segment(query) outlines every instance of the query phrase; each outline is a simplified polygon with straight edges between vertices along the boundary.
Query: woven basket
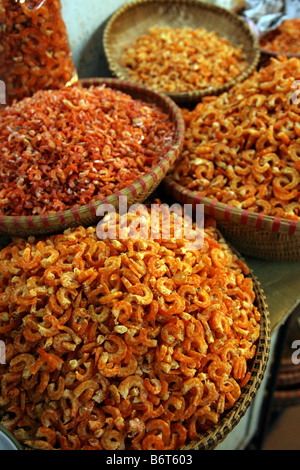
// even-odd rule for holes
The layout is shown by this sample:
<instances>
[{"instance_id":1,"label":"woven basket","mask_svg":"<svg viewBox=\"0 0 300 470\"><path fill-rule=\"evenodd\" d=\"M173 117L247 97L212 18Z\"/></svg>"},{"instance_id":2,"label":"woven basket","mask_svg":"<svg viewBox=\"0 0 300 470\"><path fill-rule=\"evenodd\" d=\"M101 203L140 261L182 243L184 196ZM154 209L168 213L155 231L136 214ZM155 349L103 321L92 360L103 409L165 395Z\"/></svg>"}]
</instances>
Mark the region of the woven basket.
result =
<instances>
[{"instance_id":1,"label":"woven basket","mask_svg":"<svg viewBox=\"0 0 300 470\"><path fill-rule=\"evenodd\" d=\"M1 425L0 426L0 450L23 450L22 446L21 445L11 433L5 428ZM1 443L5 444L5 449L1 449Z\"/></svg>"},{"instance_id":2,"label":"woven basket","mask_svg":"<svg viewBox=\"0 0 300 470\"><path fill-rule=\"evenodd\" d=\"M218 94L228 90L236 83L244 80L254 71L259 61L259 45L257 39L252 33L244 21L239 18L235 13L220 7L200 2L196 0L137 0L125 4L112 15L105 28L103 38L103 46L110 71L117 77L124 79L128 78L126 68L119 64L122 52L124 46L130 44L140 36L147 33L151 26L180 28L184 27L192 29L202 27L209 31L215 31L220 36L228 40L236 47L243 46L248 66L243 73L226 84L218 87L212 87L192 92L166 92L176 103L186 103L197 101L204 96Z\"/></svg>"},{"instance_id":3,"label":"woven basket","mask_svg":"<svg viewBox=\"0 0 300 470\"><path fill-rule=\"evenodd\" d=\"M197 439L182 447L182 450L213 450L223 441L239 422L246 412L255 397L264 377L269 357L270 349L270 320L268 306L264 293L258 280L251 270L249 275L252 279L256 296L256 305L261 315L261 321L260 336L258 340L256 353L251 366L251 378L243 390L241 395L232 408L224 416L217 425L216 425ZM235 249L231 247L232 251L241 259L241 257Z\"/></svg>"},{"instance_id":4,"label":"woven basket","mask_svg":"<svg viewBox=\"0 0 300 470\"><path fill-rule=\"evenodd\" d=\"M269 65L272 58L276 58L283 55L287 57L288 58L297 57L295 58L300 58L300 54L294 54L288 53L284 54L282 53L269 50L263 48L259 48L261 53L258 67L260 68L265 67Z\"/></svg>"},{"instance_id":5,"label":"woven basket","mask_svg":"<svg viewBox=\"0 0 300 470\"><path fill-rule=\"evenodd\" d=\"M184 137L184 122L180 111L172 100L168 97L152 90L129 81L125 81L109 78L94 78L81 80L82 85L87 87L93 85L105 84L114 89L120 90L130 95L136 99L141 99L147 102L153 103L159 106L170 115L170 119L175 123L175 139L172 147L160 162L150 170L139 180L133 184L106 198L103 197L86 205L80 206L75 206L67 210L57 213L46 214L41 216L0 216L0 234L22 237L33 235L42 235L61 232L69 227L94 225L99 219L96 215L97 208L102 204L110 204L117 209L119 206L119 197L127 197L128 204L140 203L146 200L149 195L154 191L177 158L182 148Z\"/></svg>"},{"instance_id":6,"label":"woven basket","mask_svg":"<svg viewBox=\"0 0 300 470\"><path fill-rule=\"evenodd\" d=\"M260 334L256 346L256 352L251 364L250 372L251 376L246 386L244 387L240 397L233 406L223 417L220 422L208 431L202 434L195 440L182 447L180 450L214 450L227 436L239 422L246 412L255 397L264 377L268 362L270 351L271 332L270 331L270 316L266 298L260 283L250 268L249 276L253 282L254 291L256 295L255 304L261 316L260 325ZM0 247L1 249L10 242L7 240L1 240L0 236ZM236 254L240 260L245 261L239 253L230 245L232 252ZM20 449L20 444L16 442L16 444Z\"/></svg>"},{"instance_id":7,"label":"woven basket","mask_svg":"<svg viewBox=\"0 0 300 470\"><path fill-rule=\"evenodd\" d=\"M174 199L184 204L204 204L205 215L209 216L215 219L220 230L228 242L232 243L235 248L244 254L258 258L273 261L278 261L295 262L300 261L300 222L298 221L273 217L236 208L206 197L186 189L167 176L163 181L162 186L165 191Z\"/></svg>"}]
</instances>

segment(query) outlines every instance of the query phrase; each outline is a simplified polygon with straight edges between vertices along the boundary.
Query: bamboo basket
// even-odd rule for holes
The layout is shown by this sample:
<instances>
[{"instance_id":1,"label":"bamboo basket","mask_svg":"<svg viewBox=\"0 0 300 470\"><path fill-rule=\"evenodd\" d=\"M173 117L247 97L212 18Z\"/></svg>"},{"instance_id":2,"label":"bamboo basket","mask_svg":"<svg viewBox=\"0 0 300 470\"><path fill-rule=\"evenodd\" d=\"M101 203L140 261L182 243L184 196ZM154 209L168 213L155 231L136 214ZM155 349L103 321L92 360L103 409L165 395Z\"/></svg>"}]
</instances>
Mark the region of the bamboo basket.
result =
<instances>
[{"instance_id":1,"label":"bamboo basket","mask_svg":"<svg viewBox=\"0 0 300 470\"><path fill-rule=\"evenodd\" d=\"M147 33L151 26L180 28L184 27L192 29L202 27L209 31L215 31L219 36L228 40L236 47L242 45L249 66L238 77L221 86L215 87L210 87L192 92L164 92L178 103L186 103L199 101L201 97L209 95L216 95L228 90L236 83L244 80L254 71L258 64L260 55L258 40L250 30L247 24L234 13L218 6L208 4L195 0L137 0L125 4L118 9L108 21L104 31L103 40L103 46L110 71L115 76L122 79L129 78L126 69L119 64L123 47L130 44L140 36Z\"/></svg>"},{"instance_id":2,"label":"bamboo basket","mask_svg":"<svg viewBox=\"0 0 300 470\"><path fill-rule=\"evenodd\" d=\"M260 325L260 334L256 344L256 352L250 367L251 376L247 384L243 389L241 395L234 405L221 419L219 423L206 432L202 434L196 439L183 446L178 450L182 451L191 450L213 450L223 441L239 422L246 412L253 401L259 389L264 378L268 362L270 351L271 332L270 331L270 316L266 298L260 283L250 268L248 276L253 280L254 291L256 295L255 304L261 316ZM236 249L229 245L232 251L240 260L245 261ZM0 250L10 242L0 237ZM11 434L10 436L14 441L17 448L22 449L22 447ZM0 424L0 432L8 433Z\"/></svg>"},{"instance_id":3,"label":"bamboo basket","mask_svg":"<svg viewBox=\"0 0 300 470\"><path fill-rule=\"evenodd\" d=\"M118 209L120 196L126 197L128 205L144 202L153 191L154 191L175 161L179 155L183 145L184 135L184 122L180 110L170 98L162 94L156 92L146 87L128 81L124 81L112 78L92 78L81 80L82 85L86 87L93 85L105 84L110 87L124 92L136 99L141 99L147 102L153 103L161 107L165 112L169 113L170 119L175 123L175 139L171 149L157 165L152 168L140 179L133 184L108 197L99 197L98 200L82 206L74 206L65 211L37 216L0 216L0 235L6 235L24 237L32 235L36 236L56 233L61 232L68 228L81 225L86 226L95 224L99 219L96 214L99 206L109 204Z\"/></svg>"},{"instance_id":4,"label":"bamboo basket","mask_svg":"<svg viewBox=\"0 0 300 470\"><path fill-rule=\"evenodd\" d=\"M260 284L254 273L250 269L250 276L253 282L254 288L256 295L256 305L261 315L261 321L260 336L257 345L256 353L251 366L251 378L243 390L241 395L232 408L221 418L220 422L197 439L182 447L182 450L213 450L223 441L239 422L246 412L255 397L264 377L269 357L270 349L270 320L268 306L264 293ZM231 250L241 259L243 259L239 253L231 246Z\"/></svg>"},{"instance_id":5,"label":"bamboo basket","mask_svg":"<svg viewBox=\"0 0 300 470\"><path fill-rule=\"evenodd\" d=\"M166 193L179 202L192 205L203 204L205 215L214 218L217 222L218 227L224 236L237 250L246 255L262 259L273 261L300 262L300 222L292 220L269 216L260 213L256 213L236 208L206 197L186 189L167 176L163 181L162 186Z\"/></svg>"}]
</instances>

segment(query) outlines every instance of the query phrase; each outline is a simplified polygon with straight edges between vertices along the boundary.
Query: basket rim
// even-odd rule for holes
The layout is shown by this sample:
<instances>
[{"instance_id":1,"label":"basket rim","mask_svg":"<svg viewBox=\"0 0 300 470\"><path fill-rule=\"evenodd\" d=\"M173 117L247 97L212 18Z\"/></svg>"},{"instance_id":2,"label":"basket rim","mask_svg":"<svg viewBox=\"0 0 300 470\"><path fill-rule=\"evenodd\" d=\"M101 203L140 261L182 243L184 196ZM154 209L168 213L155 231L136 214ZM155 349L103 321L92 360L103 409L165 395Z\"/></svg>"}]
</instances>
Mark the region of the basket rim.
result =
<instances>
[{"instance_id":1,"label":"basket rim","mask_svg":"<svg viewBox=\"0 0 300 470\"><path fill-rule=\"evenodd\" d=\"M185 188L167 175L163 180L162 184L167 191L170 192L173 197L183 203L202 204L204 205L209 215L213 218L220 221L230 222L241 225L251 227L255 229L263 229L273 233L283 234L291 236L300 236L300 221L284 218L266 215L262 213L257 213L244 209L237 208L228 204L222 203L214 199L205 196Z\"/></svg>"},{"instance_id":2,"label":"basket rim","mask_svg":"<svg viewBox=\"0 0 300 470\"><path fill-rule=\"evenodd\" d=\"M267 55L271 57L275 57L284 56L288 58L294 58L292 57L300 58L300 53L292 53L286 52L286 53L278 51L275 51L271 49L266 49L262 47L260 47L260 49L261 53Z\"/></svg>"},{"instance_id":3,"label":"basket rim","mask_svg":"<svg viewBox=\"0 0 300 470\"><path fill-rule=\"evenodd\" d=\"M214 450L227 436L239 422L244 415L251 404L263 380L267 366L270 352L271 335L270 320L270 315L266 297L259 280L251 268L247 265L249 269L248 276L252 279L256 298L255 300L261 316L260 325L260 335L256 347L256 352L251 367L251 376L248 382L244 388L239 398L231 409L221 418L220 422L215 425L196 439L182 448L184 450ZM242 261L245 262L244 258L231 244L225 241L235 255Z\"/></svg>"},{"instance_id":4,"label":"basket rim","mask_svg":"<svg viewBox=\"0 0 300 470\"><path fill-rule=\"evenodd\" d=\"M103 48L110 72L117 77L123 79L129 78L126 73L121 72L110 53L109 40L114 24L122 15L127 13L133 8L137 6L152 3L181 3L187 5L192 5L209 11L213 11L230 19L236 23L248 36L251 41L254 58L248 66L239 76L223 85L216 87L208 87L204 89L187 92L170 92L159 90L178 102L187 102L196 100L204 96L219 94L228 90L237 83L246 79L256 68L259 62L260 56L260 49L258 39L243 19L238 16L233 10L229 10L217 5L207 3L197 0L134 0L126 3L117 9L109 19L105 26L103 34Z\"/></svg>"},{"instance_id":5,"label":"basket rim","mask_svg":"<svg viewBox=\"0 0 300 470\"><path fill-rule=\"evenodd\" d=\"M107 197L101 196L96 200L80 206L77 204L63 211L51 213L46 213L42 215L26 215L14 216L0 215L0 233L6 233L9 228L30 230L38 227L49 228L56 226L72 225L66 221L69 219L79 222L84 220L86 213L91 217L96 217L97 208L102 205L116 205L121 196L129 199L138 195L146 190L159 180L161 171L165 176L169 169L178 157L183 145L185 126L181 112L174 101L167 96L148 87L134 83L129 80L121 80L117 78L99 77L94 78L83 78L79 81L84 87L95 86L103 84L129 94L139 93L144 94L146 98L150 98L149 102L162 106L164 110L168 112L175 125L175 137L171 148L162 159L143 176L131 185Z\"/></svg>"},{"instance_id":6,"label":"basket rim","mask_svg":"<svg viewBox=\"0 0 300 470\"><path fill-rule=\"evenodd\" d=\"M295 53L278 51L260 46L260 49L261 53L267 55L271 57L286 56L284 57L291 58L296 57L300 58L300 53ZM278 26L274 29L269 30L267 33L266 32L260 40L264 38L270 34L268 33L271 33L275 31L280 27Z\"/></svg>"}]
</instances>

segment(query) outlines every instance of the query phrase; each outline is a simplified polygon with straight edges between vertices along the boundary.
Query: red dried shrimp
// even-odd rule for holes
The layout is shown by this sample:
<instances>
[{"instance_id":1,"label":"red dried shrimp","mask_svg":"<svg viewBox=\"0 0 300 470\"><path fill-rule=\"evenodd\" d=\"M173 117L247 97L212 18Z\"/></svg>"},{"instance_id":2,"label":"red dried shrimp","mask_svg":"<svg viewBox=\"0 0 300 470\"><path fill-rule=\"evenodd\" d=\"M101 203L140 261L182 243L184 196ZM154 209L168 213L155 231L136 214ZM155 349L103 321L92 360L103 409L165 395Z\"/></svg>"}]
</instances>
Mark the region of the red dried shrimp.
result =
<instances>
[{"instance_id":1,"label":"red dried shrimp","mask_svg":"<svg viewBox=\"0 0 300 470\"><path fill-rule=\"evenodd\" d=\"M102 449L107 450L130 449L136 450L177 449L217 423L226 411L234 406L250 376L250 363L255 354L260 328L260 314L255 305L255 294L248 268L232 252L210 223L206 229L202 250L188 250L185 239L97 239L95 228L75 228L43 240L17 239L0 252L0 338L6 345L6 364L0 366L1 378L0 417L2 425L12 432L23 445L36 449Z\"/></svg>"},{"instance_id":2,"label":"red dried shrimp","mask_svg":"<svg viewBox=\"0 0 300 470\"><path fill-rule=\"evenodd\" d=\"M162 28L152 27L148 34L141 36L131 45L124 47L120 63L126 70L130 78L158 90L163 90L169 92L184 92L193 91L209 87L217 87L225 84L241 74L247 66L243 52L242 47L234 47L228 40L218 37L214 31L208 32L204 28L192 29L183 28L183 29L166 27Z\"/></svg>"}]
</instances>

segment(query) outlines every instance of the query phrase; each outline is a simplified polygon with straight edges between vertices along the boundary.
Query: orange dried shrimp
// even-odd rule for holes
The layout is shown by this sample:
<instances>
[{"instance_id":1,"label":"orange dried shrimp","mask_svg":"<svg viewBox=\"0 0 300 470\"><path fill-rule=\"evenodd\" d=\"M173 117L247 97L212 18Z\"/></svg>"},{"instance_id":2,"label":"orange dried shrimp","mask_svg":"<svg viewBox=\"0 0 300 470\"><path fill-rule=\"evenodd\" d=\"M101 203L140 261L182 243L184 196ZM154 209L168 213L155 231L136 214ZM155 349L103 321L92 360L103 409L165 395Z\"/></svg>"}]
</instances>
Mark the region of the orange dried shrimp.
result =
<instances>
[{"instance_id":1,"label":"orange dried shrimp","mask_svg":"<svg viewBox=\"0 0 300 470\"><path fill-rule=\"evenodd\" d=\"M0 79L6 83L7 103L11 104L15 99L19 100L32 94L41 89L48 89L59 88L77 80L77 74L73 63L69 46L66 27L62 17L60 0L1 0L0 13Z\"/></svg>"},{"instance_id":2,"label":"orange dried shrimp","mask_svg":"<svg viewBox=\"0 0 300 470\"><path fill-rule=\"evenodd\" d=\"M300 108L293 85L300 79L300 60L296 58L287 59L282 57L278 60L272 58L270 65L253 74L249 79L233 87L229 92L217 97L206 98L191 112L184 110L186 129L185 143L181 157L172 174L172 178L186 188L229 205L255 212L259 212L269 215L299 220L300 214L299 192L300 188Z\"/></svg>"},{"instance_id":3,"label":"orange dried shrimp","mask_svg":"<svg viewBox=\"0 0 300 470\"><path fill-rule=\"evenodd\" d=\"M254 304L255 295L248 269L231 251L213 226L205 227L204 243L201 250L187 250L186 239L160 239L132 238L99 240L93 227L71 229L43 240L17 239L0 252L0 339L6 343L6 364L0 366L1 379L0 422L25 446L36 449L102 449L106 450L129 449L134 450L177 449L217 423L225 412L233 406L250 376L250 361L254 357L260 329L260 314Z\"/></svg>"},{"instance_id":4,"label":"orange dried shrimp","mask_svg":"<svg viewBox=\"0 0 300 470\"><path fill-rule=\"evenodd\" d=\"M296 19L290 19L286 20L276 29L271 31L265 36L261 39L260 44L261 47L266 50L286 54L300 54L300 18Z\"/></svg>"},{"instance_id":5,"label":"orange dried shrimp","mask_svg":"<svg viewBox=\"0 0 300 470\"><path fill-rule=\"evenodd\" d=\"M221 86L239 76L246 67L247 63L244 58L242 47L235 47L228 41L217 36L214 31L209 32L202 28L193 30L185 28L181 29L166 27L162 28L154 27L149 30L149 34L139 37L132 45L124 47L120 63L127 71L130 78L159 90L170 92L183 92L199 90L208 87L216 87Z\"/></svg>"},{"instance_id":6,"label":"orange dried shrimp","mask_svg":"<svg viewBox=\"0 0 300 470\"><path fill-rule=\"evenodd\" d=\"M88 88L75 85L58 90L45 90L3 109L0 113L0 215L35 215L62 211L76 205L84 205L93 200L108 196L138 180L163 157L173 145L175 133L175 127L168 114L158 106L139 100L135 100L132 96L104 85L92 86Z\"/></svg>"}]
</instances>

